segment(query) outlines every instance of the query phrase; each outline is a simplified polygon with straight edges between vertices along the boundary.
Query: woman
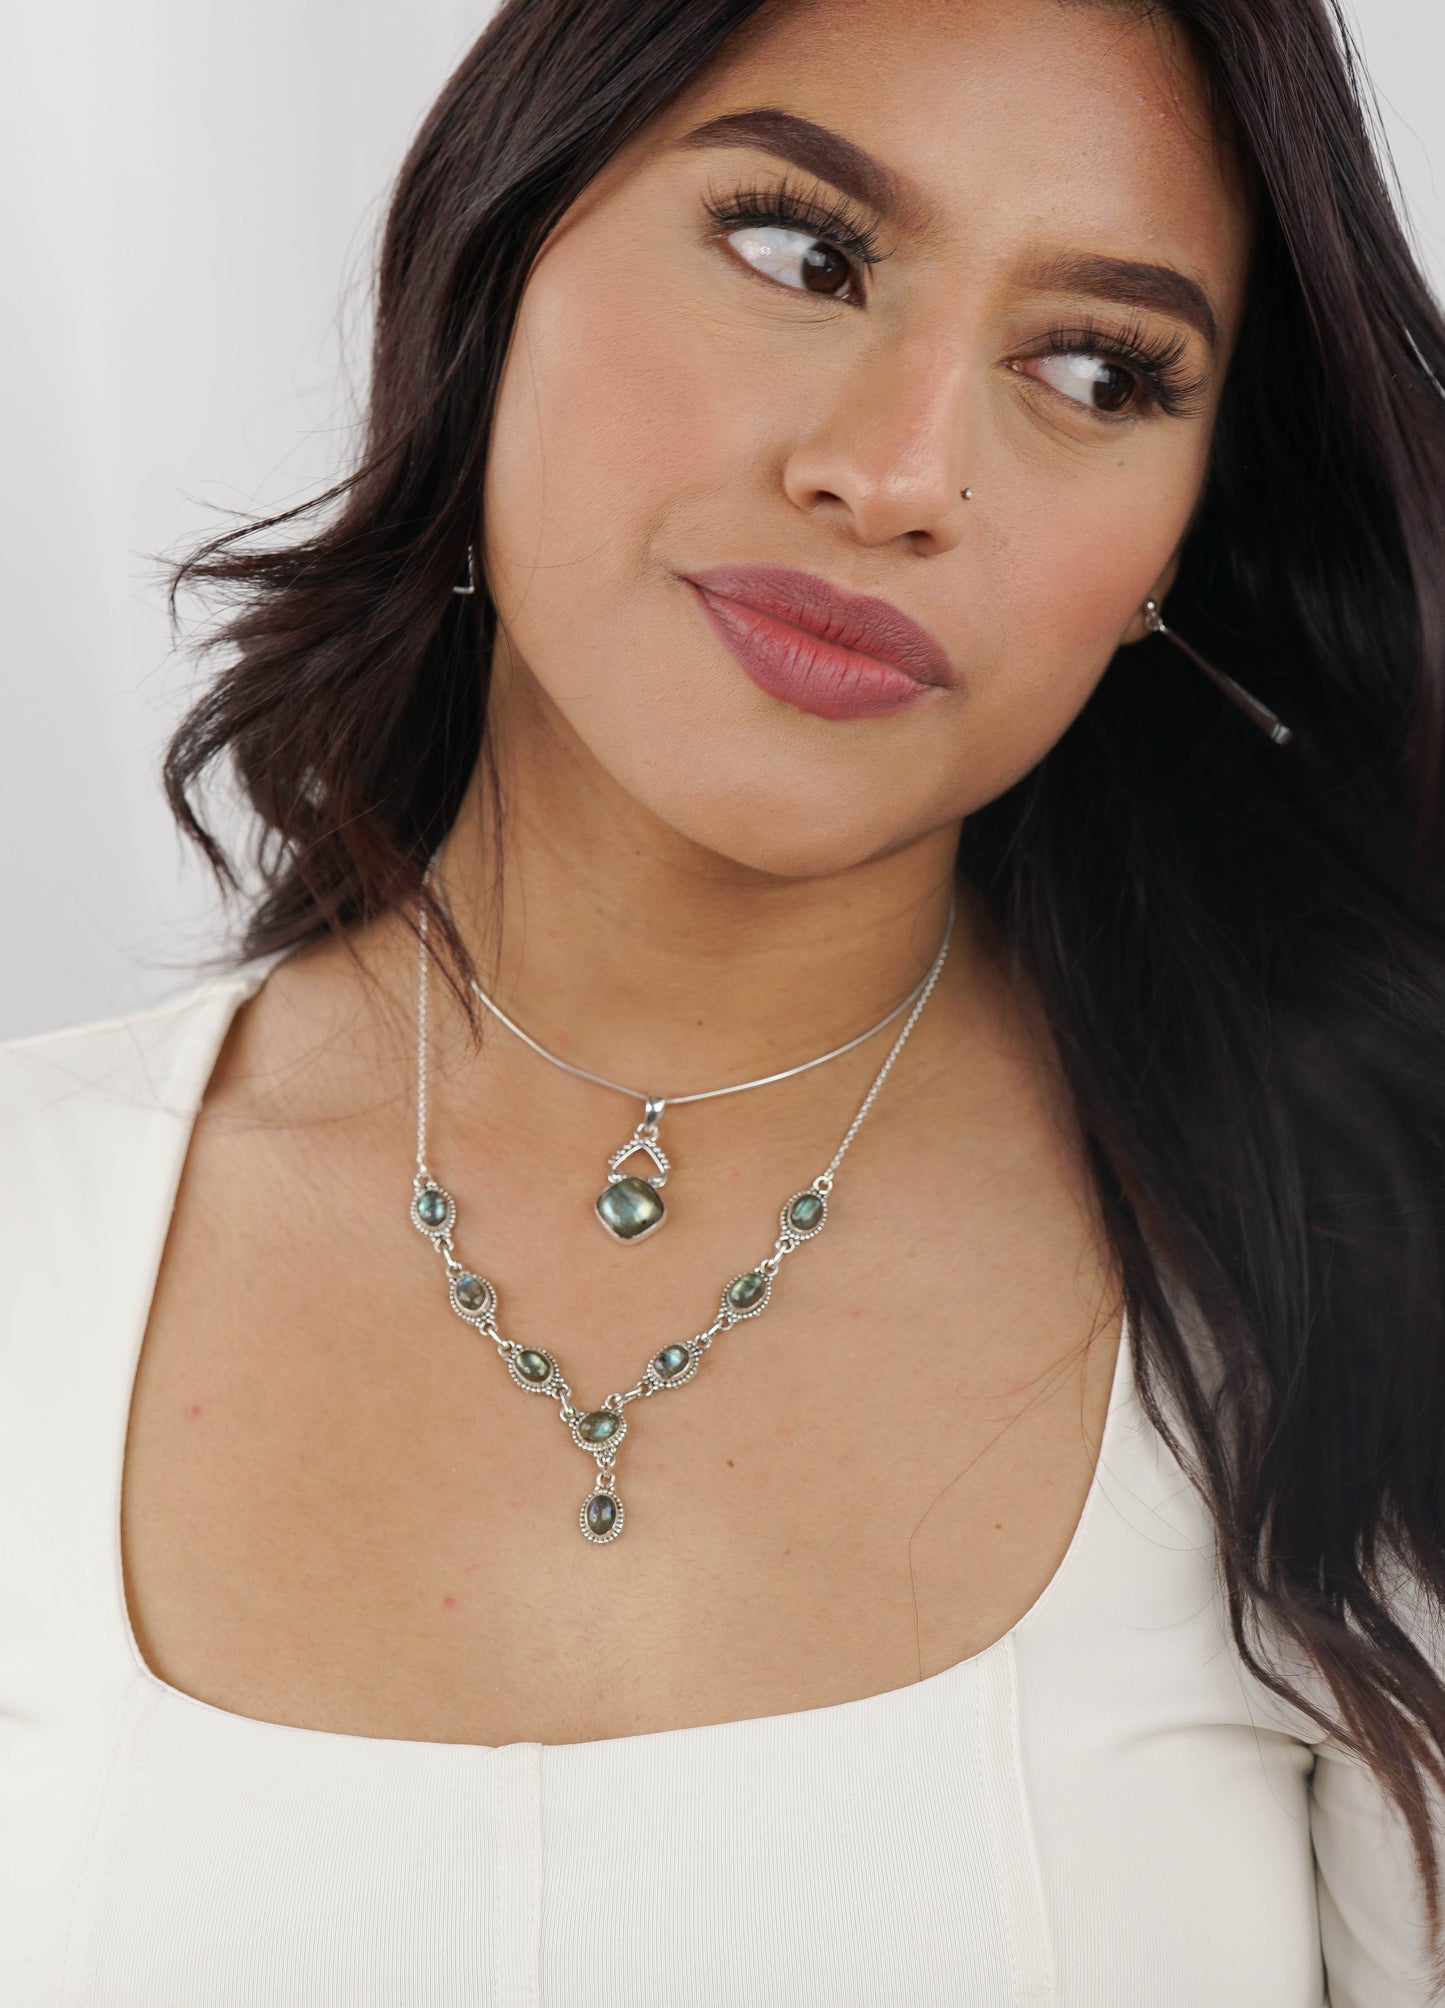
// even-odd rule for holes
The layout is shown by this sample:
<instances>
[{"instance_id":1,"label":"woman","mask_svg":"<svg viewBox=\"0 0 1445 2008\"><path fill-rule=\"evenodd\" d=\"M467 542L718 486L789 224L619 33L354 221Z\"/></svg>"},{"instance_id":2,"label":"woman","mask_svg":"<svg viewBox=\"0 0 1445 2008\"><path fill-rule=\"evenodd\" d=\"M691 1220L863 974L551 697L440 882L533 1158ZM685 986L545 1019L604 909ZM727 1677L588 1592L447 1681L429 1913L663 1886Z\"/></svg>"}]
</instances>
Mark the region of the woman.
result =
<instances>
[{"instance_id":1,"label":"woman","mask_svg":"<svg viewBox=\"0 0 1445 2008\"><path fill-rule=\"evenodd\" d=\"M401 172L383 249L368 449L320 513L216 541L182 575L231 594L227 662L168 750L169 799L226 883L240 883L193 800L204 770L229 758L262 838L236 956L156 1009L6 1048L5 1862L2 1991L11 2003L1023 2003L1378 2008L1438 1998L1442 1978L1442 1185L1445 1079L1440 770L1445 679L1445 326L1399 232L1326 0L967 0L510 1L445 88Z\"/></svg>"}]
</instances>

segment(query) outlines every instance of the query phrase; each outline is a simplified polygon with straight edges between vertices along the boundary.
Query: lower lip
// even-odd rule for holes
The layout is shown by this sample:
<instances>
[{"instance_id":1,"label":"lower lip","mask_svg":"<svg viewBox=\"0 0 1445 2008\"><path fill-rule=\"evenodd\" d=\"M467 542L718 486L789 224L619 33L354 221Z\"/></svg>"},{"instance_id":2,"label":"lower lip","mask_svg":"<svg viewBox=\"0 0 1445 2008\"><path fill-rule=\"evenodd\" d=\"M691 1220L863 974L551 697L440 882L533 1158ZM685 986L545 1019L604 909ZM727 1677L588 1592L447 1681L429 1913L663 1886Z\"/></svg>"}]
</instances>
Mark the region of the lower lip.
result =
<instances>
[{"instance_id":1,"label":"lower lip","mask_svg":"<svg viewBox=\"0 0 1445 2008\"><path fill-rule=\"evenodd\" d=\"M887 663L832 642L738 600L716 595L689 580L717 634L756 686L796 708L831 721L892 715L939 693L939 686L924 683Z\"/></svg>"}]
</instances>

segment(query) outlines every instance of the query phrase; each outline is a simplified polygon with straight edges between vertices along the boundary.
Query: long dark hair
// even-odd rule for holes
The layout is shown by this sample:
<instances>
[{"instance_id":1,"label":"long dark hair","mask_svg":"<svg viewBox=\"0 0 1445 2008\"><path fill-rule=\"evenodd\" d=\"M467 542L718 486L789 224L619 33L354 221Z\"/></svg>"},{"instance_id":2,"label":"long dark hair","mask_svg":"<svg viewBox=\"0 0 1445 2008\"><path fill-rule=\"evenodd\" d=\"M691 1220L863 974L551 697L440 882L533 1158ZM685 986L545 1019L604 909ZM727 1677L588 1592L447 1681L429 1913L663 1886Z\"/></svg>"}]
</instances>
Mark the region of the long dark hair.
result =
<instances>
[{"instance_id":1,"label":"long dark hair","mask_svg":"<svg viewBox=\"0 0 1445 2008\"><path fill-rule=\"evenodd\" d=\"M965 824L960 860L1046 1004L1079 1112L1136 1336L1141 1398L1213 1510L1235 1642L1251 1671L1370 1765L1409 1822L1437 1944L1442 1914L1428 1793L1445 1782L1445 1687L1390 1588L1400 1567L1432 1610L1445 1600L1445 931L1441 889L1445 736L1445 322L1405 240L1365 110L1370 101L1337 0L1167 0L1201 61L1213 100L1261 191L1246 312L1169 621L1281 711L1296 733L1287 752L1269 745L1160 639L1122 650L1074 724L1030 774ZM383 241L368 438L358 471L313 504L210 541L176 576L229 596L225 666L175 732L163 768L171 808L233 897L241 881L190 801L202 772L226 755L258 822L257 871L234 963L419 904L423 866L455 817L484 743L491 605L453 595L475 527L495 390L530 263L554 224L623 141L697 74L760 0L509 0L443 90L402 167ZM470 1016L467 949L429 900L441 968ZM1285 1677L1267 1648L1271 1632L1307 1650L1334 1701ZM1212 1359L1180 1323L1184 1303L1196 1310Z\"/></svg>"}]
</instances>

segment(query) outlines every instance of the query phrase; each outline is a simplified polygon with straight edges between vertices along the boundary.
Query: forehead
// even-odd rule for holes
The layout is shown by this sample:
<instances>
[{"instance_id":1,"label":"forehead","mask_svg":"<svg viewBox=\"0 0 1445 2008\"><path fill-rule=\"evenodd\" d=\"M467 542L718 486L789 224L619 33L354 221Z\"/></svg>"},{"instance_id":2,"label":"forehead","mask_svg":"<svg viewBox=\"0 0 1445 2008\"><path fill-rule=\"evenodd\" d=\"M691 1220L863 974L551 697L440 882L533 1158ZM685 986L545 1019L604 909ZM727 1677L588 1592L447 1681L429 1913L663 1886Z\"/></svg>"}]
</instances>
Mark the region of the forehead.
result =
<instances>
[{"instance_id":1,"label":"forehead","mask_svg":"<svg viewBox=\"0 0 1445 2008\"><path fill-rule=\"evenodd\" d=\"M658 142L673 140L719 113L761 106L789 109L841 133L879 159L898 182L904 233L939 252L962 249L973 263L1006 262L1028 243L1172 263L1206 281L1226 329L1236 320L1250 235L1249 202L1236 157L1211 118L1205 81L1177 23L1165 11L1097 0L769 0L669 109Z\"/></svg>"}]
</instances>

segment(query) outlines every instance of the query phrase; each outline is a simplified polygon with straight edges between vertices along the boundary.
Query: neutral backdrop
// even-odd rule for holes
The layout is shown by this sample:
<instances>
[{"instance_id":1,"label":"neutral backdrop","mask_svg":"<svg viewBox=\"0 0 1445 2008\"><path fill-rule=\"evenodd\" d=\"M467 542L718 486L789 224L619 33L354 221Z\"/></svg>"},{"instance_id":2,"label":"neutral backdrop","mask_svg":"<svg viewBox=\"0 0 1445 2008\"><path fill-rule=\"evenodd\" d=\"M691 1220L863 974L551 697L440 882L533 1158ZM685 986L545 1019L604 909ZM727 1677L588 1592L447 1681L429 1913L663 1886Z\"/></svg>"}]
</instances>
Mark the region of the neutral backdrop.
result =
<instances>
[{"instance_id":1,"label":"neutral backdrop","mask_svg":"<svg viewBox=\"0 0 1445 2008\"><path fill-rule=\"evenodd\" d=\"M11 13L0 90L0 227L8 281L0 337L5 393L5 472L0 513L0 1039L129 1010L176 990L222 934L211 883L173 825L159 785L159 755L197 674L170 640L158 562L237 510L268 510L303 498L345 464L363 384L369 263L388 185L425 107L491 11L459 0L249 0L245 7L198 6L189 0L52 0ZM1438 290L1445 292L1445 15L1439 0L1353 0L1352 9L1413 234Z\"/></svg>"}]
</instances>

